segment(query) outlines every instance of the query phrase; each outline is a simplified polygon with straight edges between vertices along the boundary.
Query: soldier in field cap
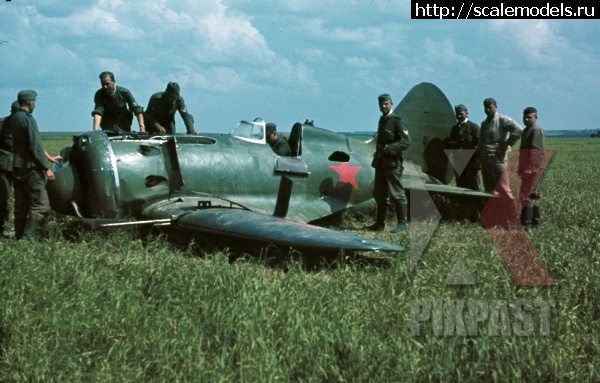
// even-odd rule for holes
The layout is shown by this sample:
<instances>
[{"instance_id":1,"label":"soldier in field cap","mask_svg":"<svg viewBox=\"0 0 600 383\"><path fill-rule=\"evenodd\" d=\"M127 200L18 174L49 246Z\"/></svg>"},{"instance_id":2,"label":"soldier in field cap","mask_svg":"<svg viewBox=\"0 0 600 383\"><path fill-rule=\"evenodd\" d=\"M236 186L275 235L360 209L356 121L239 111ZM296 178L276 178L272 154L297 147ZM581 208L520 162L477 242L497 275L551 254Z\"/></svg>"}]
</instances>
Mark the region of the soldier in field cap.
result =
<instances>
[{"instance_id":1,"label":"soldier in field cap","mask_svg":"<svg viewBox=\"0 0 600 383\"><path fill-rule=\"evenodd\" d=\"M479 125L475 123L468 118L468 111L466 105L460 104L455 106L455 115L458 122L451 127L449 140L445 142L445 148L450 149L463 149L474 150L477 146L479 138L480 129ZM479 162L477 154L473 153L466 166L460 175L455 169L455 177L457 186L475 190L479 190L478 176Z\"/></svg>"},{"instance_id":2,"label":"soldier in field cap","mask_svg":"<svg viewBox=\"0 0 600 383\"><path fill-rule=\"evenodd\" d=\"M36 105L37 93L32 90L22 90L17 96L19 108L12 118L10 125L13 142L13 151L14 155L13 170L15 194L15 234L17 239L26 238L35 239L39 234L39 229L44 218L50 210L50 206L46 188L47 179L54 180L54 174L50 168L50 162L42 145L37 123L32 114Z\"/></svg>"},{"instance_id":3,"label":"soldier in field cap","mask_svg":"<svg viewBox=\"0 0 600 383\"><path fill-rule=\"evenodd\" d=\"M526 107L523 112L523 121L525 128L522 133L519 151L519 155L518 174L521 179L521 185L519 199L522 208L520 218L525 229L527 230L531 227L538 227L541 223L541 212L538 203L540 198L540 194L538 188L545 166L545 137L543 129L537 123L538 116L536 108L532 107Z\"/></svg>"},{"instance_id":4,"label":"soldier in field cap","mask_svg":"<svg viewBox=\"0 0 600 383\"><path fill-rule=\"evenodd\" d=\"M482 175L485 191L500 197L493 202L494 209L488 209L488 214L482 216L483 225L487 228L498 226L509 228L514 215L514 199L510 187L509 175L507 169L507 154L510 149L520 138L522 131L521 126L509 117L498 113L496 100L492 98L487 98L483 101L484 111L487 117L481 124L480 136L475 155L480 155Z\"/></svg>"},{"instance_id":5,"label":"soldier in field cap","mask_svg":"<svg viewBox=\"0 0 600 383\"><path fill-rule=\"evenodd\" d=\"M376 149L371 167L375 168L374 196L377 206L375 223L365 228L371 231L383 231L385 227L385 222L390 201L395 205L397 218L397 225L391 233L401 233L407 231L407 218L408 210L406 193L401 181L403 168L403 153L410 145L410 139L406 125L400 117L394 114L392 97L387 93L383 93L378 96L379 109L382 114L379 120L376 138Z\"/></svg>"},{"instance_id":6,"label":"soldier in field cap","mask_svg":"<svg viewBox=\"0 0 600 383\"><path fill-rule=\"evenodd\" d=\"M94 100L95 106L92 112L93 122L93 130L101 129L118 133L131 131L131 127L134 113L138 121L140 132L145 132L143 113L143 108L137 104L132 94L128 89L115 84L115 78L113 72L105 71L98 75L101 83L101 89L97 90L94 96Z\"/></svg>"},{"instance_id":7,"label":"soldier in field cap","mask_svg":"<svg viewBox=\"0 0 600 383\"><path fill-rule=\"evenodd\" d=\"M152 95L150 99L146 110L144 114L144 118L149 132L175 134L175 113L178 111L185 124L187 134L198 134L198 130L194 129L194 117L188 111L184 100L180 93L180 87L178 83L174 82L169 82L164 92L158 92Z\"/></svg>"},{"instance_id":8,"label":"soldier in field cap","mask_svg":"<svg viewBox=\"0 0 600 383\"><path fill-rule=\"evenodd\" d=\"M20 107L16 99L11 106L10 114L1 120L0 135L0 228L2 236L6 236L10 232L9 215L10 217L9 205L13 184L13 162L14 156L12 152L13 145L12 134L10 127L10 122L13 116Z\"/></svg>"},{"instance_id":9,"label":"soldier in field cap","mask_svg":"<svg viewBox=\"0 0 600 383\"><path fill-rule=\"evenodd\" d=\"M277 155L282 156L291 156L292 154L291 149L286 137L279 135L275 123L270 122L265 124L266 135L266 139L272 149Z\"/></svg>"}]
</instances>

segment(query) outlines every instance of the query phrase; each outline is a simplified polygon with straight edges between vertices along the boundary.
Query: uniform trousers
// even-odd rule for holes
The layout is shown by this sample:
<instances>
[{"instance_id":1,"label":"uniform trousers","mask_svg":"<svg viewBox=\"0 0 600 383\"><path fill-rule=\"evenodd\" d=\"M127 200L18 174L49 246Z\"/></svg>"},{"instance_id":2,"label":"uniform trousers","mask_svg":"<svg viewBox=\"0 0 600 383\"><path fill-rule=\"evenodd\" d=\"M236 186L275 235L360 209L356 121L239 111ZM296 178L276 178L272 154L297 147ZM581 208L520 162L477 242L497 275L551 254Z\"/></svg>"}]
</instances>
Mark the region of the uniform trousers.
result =
<instances>
[{"instance_id":1,"label":"uniform trousers","mask_svg":"<svg viewBox=\"0 0 600 383\"><path fill-rule=\"evenodd\" d=\"M402 184L402 174L403 168L401 167L379 168L375 168L374 191L374 198L378 205L389 204L391 198L393 203L400 203L407 204L407 199L405 190Z\"/></svg>"},{"instance_id":2,"label":"uniform trousers","mask_svg":"<svg viewBox=\"0 0 600 383\"><path fill-rule=\"evenodd\" d=\"M41 222L51 209L48 196L46 189L46 176L45 171L31 168L15 168L13 172L14 176L15 196L14 220L15 226L15 234L18 239L23 235L28 218Z\"/></svg>"}]
</instances>

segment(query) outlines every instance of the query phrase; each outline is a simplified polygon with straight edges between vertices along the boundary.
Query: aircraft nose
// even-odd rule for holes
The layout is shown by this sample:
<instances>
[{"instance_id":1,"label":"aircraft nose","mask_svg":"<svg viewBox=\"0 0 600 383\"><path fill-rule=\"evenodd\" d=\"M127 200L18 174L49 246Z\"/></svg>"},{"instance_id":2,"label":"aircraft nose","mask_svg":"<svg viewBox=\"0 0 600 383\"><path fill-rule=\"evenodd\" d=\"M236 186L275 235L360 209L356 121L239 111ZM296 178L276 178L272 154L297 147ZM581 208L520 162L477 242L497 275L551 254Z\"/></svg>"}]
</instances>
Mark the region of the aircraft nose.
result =
<instances>
[{"instance_id":1,"label":"aircraft nose","mask_svg":"<svg viewBox=\"0 0 600 383\"><path fill-rule=\"evenodd\" d=\"M80 183L77 174L71 166L67 166L55 172L55 180L52 181L48 181L47 186L48 195L50 200L50 204L53 210L60 214L69 215L73 215L74 211L71 202L75 201L79 203L81 196Z\"/></svg>"}]
</instances>

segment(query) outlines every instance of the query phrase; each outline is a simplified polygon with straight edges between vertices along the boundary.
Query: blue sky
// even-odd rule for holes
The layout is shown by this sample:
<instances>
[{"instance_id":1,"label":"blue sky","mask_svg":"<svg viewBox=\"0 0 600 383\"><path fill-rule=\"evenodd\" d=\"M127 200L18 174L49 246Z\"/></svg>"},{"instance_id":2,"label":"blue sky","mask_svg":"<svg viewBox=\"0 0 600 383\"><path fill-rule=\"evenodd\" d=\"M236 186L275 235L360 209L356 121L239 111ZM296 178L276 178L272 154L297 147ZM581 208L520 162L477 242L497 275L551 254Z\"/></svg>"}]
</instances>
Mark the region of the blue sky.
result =
<instances>
[{"instance_id":1,"label":"blue sky","mask_svg":"<svg viewBox=\"0 0 600 383\"><path fill-rule=\"evenodd\" d=\"M0 99L6 116L19 89L36 89L39 100L34 113L41 131L84 131L92 128L93 94L99 87L98 73L107 69L115 73L116 83L129 89L144 108L153 92L163 91L168 81L177 81L199 131L228 133L240 120L259 117L277 123L280 131L288 131L294 122L313 118L315 125L337 131L375 130L379 113L376 96L389 91L396 105L413 86L423 81L438 85L453 104L466 103L472 119L479 123L484 118L482 99L495 97L499 111L520 121L523 107L536 106L540 125L548 130L600 128L600 45L596 41L600 25L598 20L411 20L409 0L327 0L101 0L16 0L0 2ZM182 120L177 116L178 132L185 131Z\"/></svg>"}]
</instances>

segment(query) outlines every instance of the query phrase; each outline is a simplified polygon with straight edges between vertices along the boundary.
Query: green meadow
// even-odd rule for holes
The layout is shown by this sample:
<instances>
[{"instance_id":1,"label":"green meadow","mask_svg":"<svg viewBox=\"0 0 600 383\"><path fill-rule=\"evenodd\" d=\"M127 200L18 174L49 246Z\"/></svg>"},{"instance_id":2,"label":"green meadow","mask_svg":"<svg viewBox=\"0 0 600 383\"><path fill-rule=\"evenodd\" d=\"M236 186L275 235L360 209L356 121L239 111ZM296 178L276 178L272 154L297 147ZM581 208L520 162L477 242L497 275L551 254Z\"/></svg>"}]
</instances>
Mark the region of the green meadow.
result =
<instances>
[{"instance_id":1,"label":"green meadow","mask_svg":"<svg viewBox=\"0 0 600 383\"><path fill-rule=\"evenodd\" d=\"M269 248L232 256L227 249L200 256L194 248L178 248L163 237L142 235L132 228L109 233L83 230L75 234L66 229L69 221L52 215L47 226L47 239L37 242L0 239L0 382L510 382L599 382L600 376L600 212L598 208L600 139L578 138L548 138L547 143L555 152L542 184L542 226L531 232L531 238L555 285L549 286L515 286L487 232L477 222L442 220L412 271L408 254L366 254L307 260L293 251L286 253ZM407 236L364 232L360 228L371 221L373 214L352 214L333 228L411 246ZM450 285L445 282L459 260L475 282L469 285ZM69 144L69 140L49 138L44 141L50 154ZM390 214L388 227L395 225Z\"/></svg>"}]
</instances>

